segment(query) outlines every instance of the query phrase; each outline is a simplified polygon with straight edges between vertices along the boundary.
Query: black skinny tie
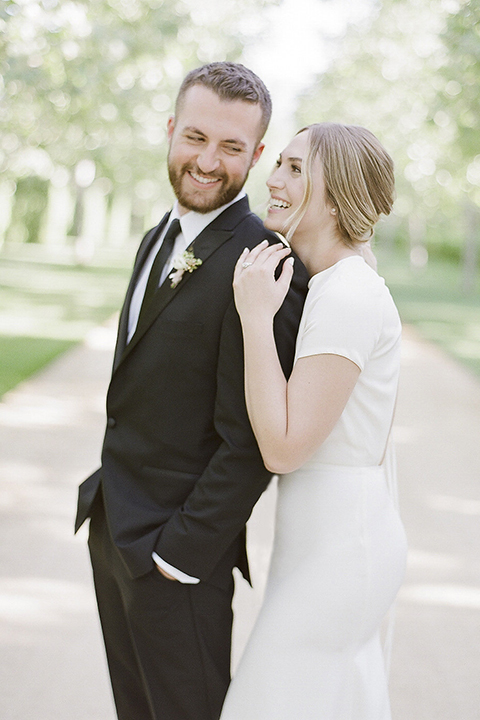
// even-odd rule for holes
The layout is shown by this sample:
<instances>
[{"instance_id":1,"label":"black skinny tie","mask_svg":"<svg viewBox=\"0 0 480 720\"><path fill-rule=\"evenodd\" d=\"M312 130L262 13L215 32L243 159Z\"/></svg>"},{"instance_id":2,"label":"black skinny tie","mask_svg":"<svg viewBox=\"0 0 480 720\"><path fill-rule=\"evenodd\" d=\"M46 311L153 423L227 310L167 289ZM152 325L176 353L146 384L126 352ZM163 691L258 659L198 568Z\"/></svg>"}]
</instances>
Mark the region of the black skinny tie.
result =
<instances>
[{"instance_id":1,"label":"black skinny tie","mask_svg":"<svg viewBox=\"0 0 480 720\"><path fill-rule=\"evenodd\" d=\"M181 231L180 223L178 219L174 219L170 225L164 238L161 246L154 260L149 276L139 316L139 319L150 304L159 286L161 274L165 264L172 252L175 240L177 236Z\"/></svg>"}]
</instances>

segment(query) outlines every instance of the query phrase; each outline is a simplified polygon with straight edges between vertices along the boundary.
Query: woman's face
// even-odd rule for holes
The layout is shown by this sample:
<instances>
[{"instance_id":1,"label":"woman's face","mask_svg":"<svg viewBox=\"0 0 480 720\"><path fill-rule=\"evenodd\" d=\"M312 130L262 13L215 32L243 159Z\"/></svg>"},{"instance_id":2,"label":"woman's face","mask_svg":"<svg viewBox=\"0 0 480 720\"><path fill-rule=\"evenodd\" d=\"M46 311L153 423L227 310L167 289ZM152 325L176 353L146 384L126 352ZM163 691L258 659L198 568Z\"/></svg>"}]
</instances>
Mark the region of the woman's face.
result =
<instances>
[{"instance_id":1,"label":"woman's face","mask_svg":"<svg viewBox=\"0 0 480 720\"><path fill-rule=\"evenodd\" d=\"M301 204L304 196L305 180L302 174L302 163L306 160L308 145L308 130L294 137L285 150L280 154L273 172L267 181L267 186L270 192L270 198L267 217L264 223L266 228L285 234L289 227L289 221L295 211ZM316 237L326 225L331 226L334 222L334 218L331 212L332 206L325 200L325 186L322 166L318 155L313 164L313 185L311 199L306 212L295 232L295 236L299 234L314 233Z\"/></svg>"}]
</instances>

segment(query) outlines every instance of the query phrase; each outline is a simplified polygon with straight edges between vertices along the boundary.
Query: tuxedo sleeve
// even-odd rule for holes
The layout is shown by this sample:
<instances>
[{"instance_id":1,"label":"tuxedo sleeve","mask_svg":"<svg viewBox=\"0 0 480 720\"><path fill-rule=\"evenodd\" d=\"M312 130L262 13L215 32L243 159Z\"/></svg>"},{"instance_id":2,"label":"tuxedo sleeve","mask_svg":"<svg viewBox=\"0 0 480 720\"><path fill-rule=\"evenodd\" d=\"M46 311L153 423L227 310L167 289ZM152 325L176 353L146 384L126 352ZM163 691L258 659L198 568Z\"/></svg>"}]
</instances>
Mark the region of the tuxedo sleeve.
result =
<instances>
[{"instance_id":1,"label":"tuxedo sleeve","mask_svg":"<svg viewBox=\"0 0 480 720\"><path fill-rule=\"evenodd\" d=\"M221 439L220 445L182 507L178 509L161 529L155 551L162 559L191 576L207 580L222 556L242 531L256 502L270 481L272 475L264 466L248 417L244 395L243 341L240 321L233 300L224 317L218 358L217 391L214 420L216 430ZM293 363L296 336L305 297L307 278L305 269L299 262L289 292L274 321L275 336L280 360L286 376L290 374Z\"/></svg>"}]
</instances>

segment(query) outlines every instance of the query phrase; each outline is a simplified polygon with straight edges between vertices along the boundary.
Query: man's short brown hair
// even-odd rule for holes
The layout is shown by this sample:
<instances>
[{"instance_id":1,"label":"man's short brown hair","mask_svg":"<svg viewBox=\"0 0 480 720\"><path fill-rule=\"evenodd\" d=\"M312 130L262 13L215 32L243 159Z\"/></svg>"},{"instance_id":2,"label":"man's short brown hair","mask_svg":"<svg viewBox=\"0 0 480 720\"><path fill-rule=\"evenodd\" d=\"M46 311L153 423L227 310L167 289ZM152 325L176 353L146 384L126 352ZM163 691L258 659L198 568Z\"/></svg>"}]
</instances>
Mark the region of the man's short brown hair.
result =
<instances>
[{"instance_id":1,"label":"man's short brown hair","mask_svg":"<svg viewBox=\"0 0 480 720\"><path fill-rule=\"evenodd\" d=\"M178 93L175 109L177 116L181 108L184 97L189 88L196 85L202 85L216 93L222 100L229 101L237 100L260 105L262 116L259 140L264 136L269 123L272 111L272 105L270 95L262 80L253 72L241 64L230 62L214 62L195 69L189 72L183 81Z\"/></svg>"}]
</instances>

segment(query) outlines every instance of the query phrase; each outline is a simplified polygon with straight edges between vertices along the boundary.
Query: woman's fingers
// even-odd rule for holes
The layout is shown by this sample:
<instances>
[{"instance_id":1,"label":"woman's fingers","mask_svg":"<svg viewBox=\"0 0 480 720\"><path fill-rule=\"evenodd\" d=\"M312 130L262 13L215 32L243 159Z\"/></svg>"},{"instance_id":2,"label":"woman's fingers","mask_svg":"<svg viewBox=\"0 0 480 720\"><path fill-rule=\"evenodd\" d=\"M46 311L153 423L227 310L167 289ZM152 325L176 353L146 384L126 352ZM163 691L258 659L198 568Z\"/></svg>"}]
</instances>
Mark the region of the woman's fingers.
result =
<instances>
[{"instance_id":1,"label":"woman's fingers","mask_svg":"<svg viewBox=\"0 0 480 720\"><path fill-rule=\"evenodd\" d=\"M276 256L276 262L278 263L282 257L286 257L292 251L282 243L273 244L269 245L267 240L264 241L251 250L245 249L239 259L237 265L244 269L248 268L255 263L259 265L269 261L272 256Z\"/></svg>"},{"instance_id":2,"label":"woman's fingers","mask_svg":"<svg viewBox=\"0 0 480 720\"><path fill-rule=\"evenodd\" d=\"M251 250L245 248L237 261L234 272L234 279L238 279L241 273L254 265L258 268L262 267L271 268L273 272L280 261L285 257L290 254L291 250L282 243L269 245L267 240L264 241Z\"/></svg>"},{"instance_id":3,"label":"woman's fingers","mask_svg":"<svg viewBox=\"0 0 480 720\"><path fill-rule=\"evenodd\" d=\"M264 240L256 246L251 250L249 252L244 261L254 263L257 259L261 253L270 247L267 240Z\"/></svg>"},{"instance_id":4,"label":"woman's fingers","mask_svg":"<svg viewBox=\"0 0 480 720\"><path fill-rule=\"evenodd\" d=\"M238 278L241 271L249 267L253 264L260 253L268 246L268 240L264 240L256 246L251 250L249 248L245 248L241 254L235 266L234 274L234 278Z\"/></svg>"},{"instance_id":5,"label":"woman's fingers","mask_svg":"<svg viewBox=\"0 0 480 720\"><path fill-rule=\"evenodd\" d=\"M277 266L290 254L291 250L282 243L273 245L263 242L258 245L251 251L246 248L242 253L235 266L233 284L236 308L243 322L247 322L250 316L258 316L259 312L275 315L287 294L293 273L293 259L288 259L284 262L277 281L275 277Z\"/></svg>"},{"instance_id":6,"label":"woman's fingers","mask_svg":"<svg viewBox=\"0 0 480 720\"><path fill-rule=\"evenodd\" d=\"M234 273L233 277L235 282L239 277L242 271L245 267L243 263L248 267L250 262L253 264L253 261L247 261L250 252L248 248L245 248L238 259L234 269Z\"/></svg>"},{"instance_id":7,"label":"woman's fingers","mask_svg":"<svg viewBox=\"0 0 480 720\"><path fill-rule=\"evenodd\" d=\"M294 268L294 258L290 256L284 263L282 268L281 273L277 281L277 285L282 291L285 297L291 282L293 276Z\"/></svg>"},{"instance_id":8,"label":"woman's fingers","mask_svg":"<svg viewBox=\"0 0 480 720\"><path fill-rule=\"evenodd\" d=\"M281 244L276 244L268 247L260 253L256 261L259 266L263 266L275 268L282 259L291 253L291 249Z\"/></svg>"}]
</instances>

